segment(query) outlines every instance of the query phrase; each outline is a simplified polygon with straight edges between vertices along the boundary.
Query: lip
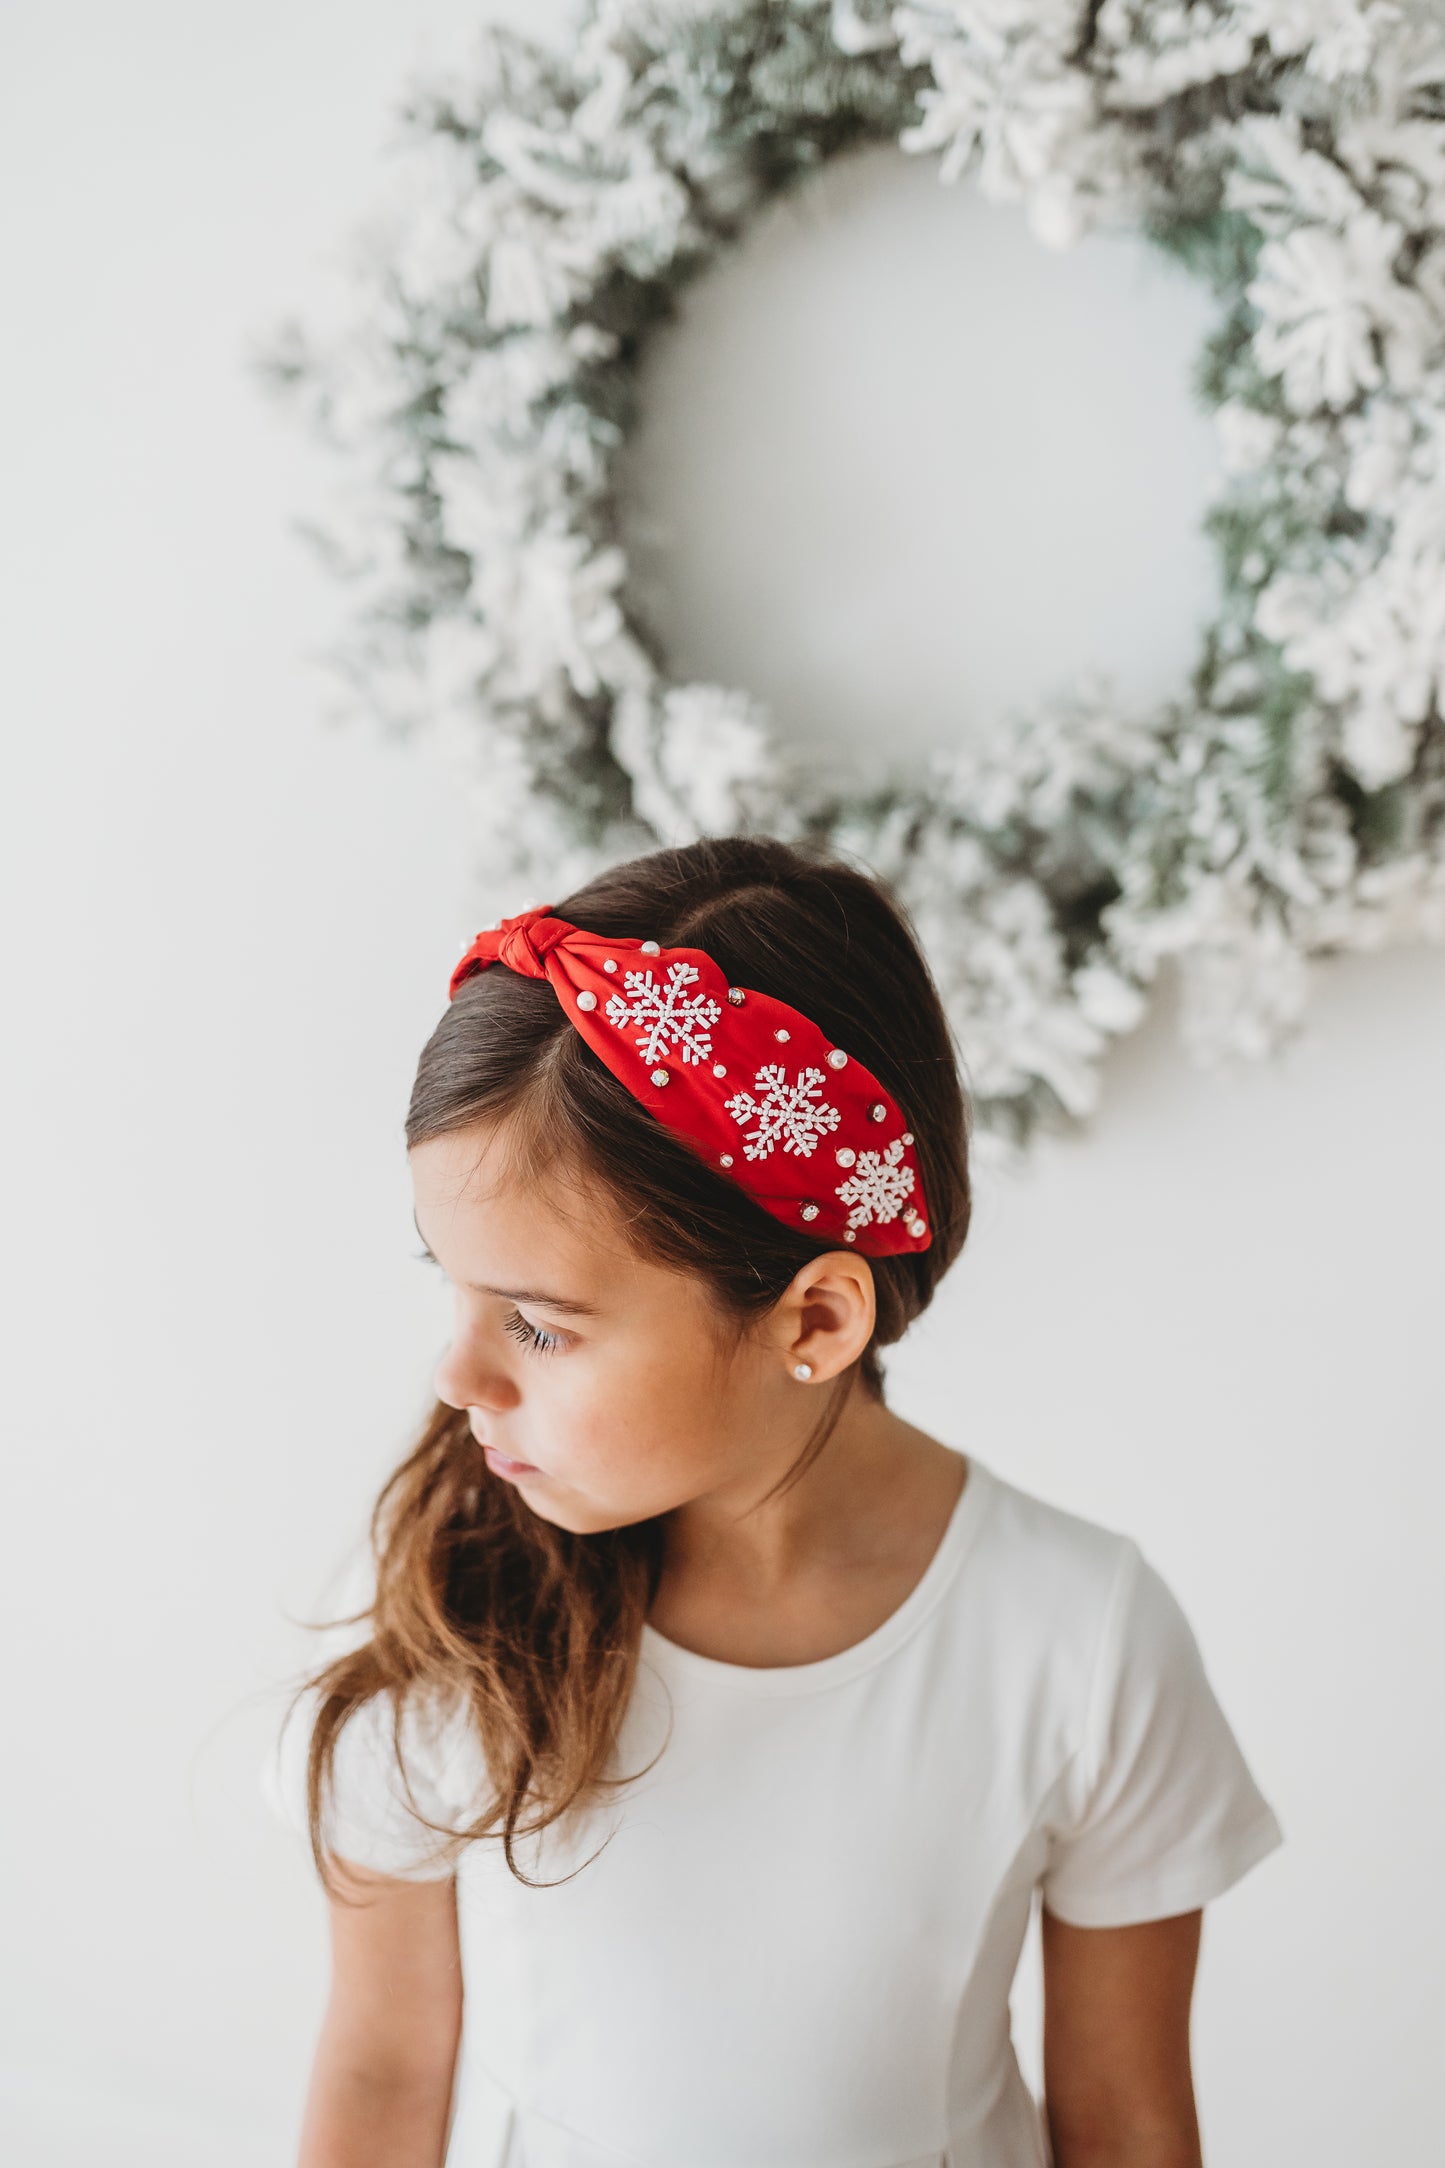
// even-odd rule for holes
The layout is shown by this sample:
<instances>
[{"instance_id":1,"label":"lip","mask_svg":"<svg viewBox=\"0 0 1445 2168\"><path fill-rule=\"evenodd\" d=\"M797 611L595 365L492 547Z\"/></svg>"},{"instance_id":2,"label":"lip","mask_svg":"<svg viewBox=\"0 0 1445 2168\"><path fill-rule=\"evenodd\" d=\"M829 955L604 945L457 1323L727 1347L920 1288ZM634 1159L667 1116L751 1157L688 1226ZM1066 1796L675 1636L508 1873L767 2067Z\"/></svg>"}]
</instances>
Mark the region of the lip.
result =
<instances>
[{"instance_id":1,"label":"lip","mask_svg":"<svg viewBox=\"0 0 1445 2168\"><path fill-rule=\"evenodd\" d=\"M506 1456L493 1446L485 1445L483 1451L489 1467L502 1476L513 1480L543 1473L534 1465Z\"/></svg>"}]
</instances>

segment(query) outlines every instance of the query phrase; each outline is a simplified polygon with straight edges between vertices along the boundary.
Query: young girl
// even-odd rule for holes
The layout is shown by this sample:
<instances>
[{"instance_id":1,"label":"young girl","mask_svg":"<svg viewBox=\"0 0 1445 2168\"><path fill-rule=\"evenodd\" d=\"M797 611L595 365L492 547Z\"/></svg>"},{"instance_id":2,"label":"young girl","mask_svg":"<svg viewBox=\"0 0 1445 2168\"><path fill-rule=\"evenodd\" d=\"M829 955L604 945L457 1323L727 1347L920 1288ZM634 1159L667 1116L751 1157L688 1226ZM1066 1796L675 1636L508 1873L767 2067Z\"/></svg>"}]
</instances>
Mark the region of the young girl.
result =
<instances>
[{"instance_id":1,"label":"young girl","mask_svg":"<svg viewBox=\"0 0 1445 2168\"><path fill-rule=\"evenodd\" d=\"M286 1722L271 1795L308 1833L331 1903L333 1982L303 2121L302 2168L765 2168L1189 2168L1200 2161L1188 2035L1202 1908L1284 1840L1210 1687L1186 1616L1135 1540L1014 1486L973 1450L929 1436L886 1406L879 1356L925 1308L969 1228L968 1110L939 996L901 914L876 883L815 853L733 838L647 855L479 936L452 975L449 1003L421 1057L406 1125L418 1229L454 1294L454 1337L435 1374L436 1410L376 1504L366 1602ZM1009 2035L1009 1990L1038 1890L1045 1992L1044 2101L1025 2085Z\"/></svg>"}]
</instances>

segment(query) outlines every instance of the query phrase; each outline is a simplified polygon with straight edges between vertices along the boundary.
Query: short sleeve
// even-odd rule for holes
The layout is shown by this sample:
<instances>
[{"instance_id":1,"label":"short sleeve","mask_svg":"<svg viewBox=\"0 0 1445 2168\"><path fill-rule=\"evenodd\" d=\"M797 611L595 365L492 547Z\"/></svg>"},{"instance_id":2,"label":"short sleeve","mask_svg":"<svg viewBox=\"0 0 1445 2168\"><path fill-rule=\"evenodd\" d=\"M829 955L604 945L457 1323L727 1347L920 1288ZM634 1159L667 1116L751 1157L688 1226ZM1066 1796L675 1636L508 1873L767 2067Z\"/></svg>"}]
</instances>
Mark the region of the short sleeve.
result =
<instances>
[{"instance_id":1,"label":"short sleeve","mask_svg":"<svg viewBox=\"0 0 1445 2168\"><path fill-rule=\"evenodd\" d=\"M342 1858L379 1873L415 1880L445 1879L455 1872L455 1857L445 1858L446 1837L426 1825L409 1803L393 1743L393 1712L390 1697L380 1694L353 1711L336 1740L333 1784L322 1820L328 1847ZM482 1756L463 1709L443 1710L438 1703L407 1702L401 1729L402 1758L417 1809L431 1820L454 1828L480 1812ZM271 1811L300 1837L306 1837L306 1765L317 1706L316 1696L307 1692L287 1715L260 1771L261 1793ZM328 1660L365 1639L366 1624L334 1629L318 1637L317 1661ZM354 1574L339 1609L356 1610L367 1600Z\"/></svg>"},{"instance_id":2,"label":"short sleeve","mask_svg":"<svg viewBox=\"0 0 1445 2168\"><path fill-rule=\"evenodd\" d=\"M1172 1590L1132 1539L1127 1538L1102 1625L1081 1746L1065 1774L1047 1818L1049 1856L1039 1884L1047 1910L1068 1923L1084 1926L1126 1925L1194 1910L1223 1893L1284 1841L1284 1831L1254 1778L1208 1678L1194 1634Z\"/></svg>"}]
</instances>

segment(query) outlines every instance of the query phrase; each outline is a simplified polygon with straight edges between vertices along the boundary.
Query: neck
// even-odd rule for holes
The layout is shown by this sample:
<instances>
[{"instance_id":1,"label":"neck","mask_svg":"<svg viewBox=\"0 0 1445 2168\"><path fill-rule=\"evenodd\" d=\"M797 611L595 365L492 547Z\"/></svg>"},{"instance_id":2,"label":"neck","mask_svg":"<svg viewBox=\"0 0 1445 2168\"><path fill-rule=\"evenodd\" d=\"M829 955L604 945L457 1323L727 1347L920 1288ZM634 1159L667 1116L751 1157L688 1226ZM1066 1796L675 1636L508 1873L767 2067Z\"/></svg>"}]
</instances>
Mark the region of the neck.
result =
<instances>
[{"instance_id":1,"label":"neck","mask_svg":"<svg viewBox=\"0 0 1445 2168\"><path fill-rule=\"evenodd\" d=\"M870 1567L891 1556L919 1525L946 1515L962 1484L961 1455L901 1418L862 1390L855 1379L833 1430L801 1477L775 1496L764 1496L799 1456L796 1442L725 1490L710 1492L673 1510L667 1519L664 1583L675 1590L682 1584L736 1584L756 1602L782 1592L810 1572Z\"/></svg>"}]
</instances>

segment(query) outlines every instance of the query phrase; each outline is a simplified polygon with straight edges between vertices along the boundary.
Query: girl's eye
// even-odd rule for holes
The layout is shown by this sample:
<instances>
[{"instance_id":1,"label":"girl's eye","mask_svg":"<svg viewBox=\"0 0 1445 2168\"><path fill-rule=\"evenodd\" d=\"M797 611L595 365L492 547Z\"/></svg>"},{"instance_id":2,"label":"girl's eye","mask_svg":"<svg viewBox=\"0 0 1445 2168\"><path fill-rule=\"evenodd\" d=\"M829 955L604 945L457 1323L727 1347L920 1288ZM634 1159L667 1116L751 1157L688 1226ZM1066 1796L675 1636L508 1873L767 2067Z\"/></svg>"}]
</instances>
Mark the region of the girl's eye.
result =
<instances>
[{"instance_id":1,"label":"girl's eye","mask_svg":"<svg viewBox=\"0 0 1445 2168\"><path fill-rule=\"evenodd\" d=\"M505 1328L530 1351L542 1354L554 1352L565 1345L565 1337L532 1325L514 1308L504 1322ZM439 1261L427 1247L413 1253L417 1259L427 1262L440 1269Z\"/></svg>"},{"instance_id":2,"label":"girl's eye","mask_svg":"<svg viewBox=\"0 0 1445 2168\"><path fill-rule=\"evenodd\" d=\"M505 1321L505 1329L532 1351L543 1354L553 1352L563 1345L561 1336L548 1332L543 1328L532 1326L515 1308Z\"/></svg>"}]
</instances>

